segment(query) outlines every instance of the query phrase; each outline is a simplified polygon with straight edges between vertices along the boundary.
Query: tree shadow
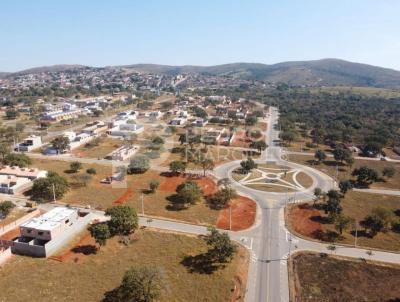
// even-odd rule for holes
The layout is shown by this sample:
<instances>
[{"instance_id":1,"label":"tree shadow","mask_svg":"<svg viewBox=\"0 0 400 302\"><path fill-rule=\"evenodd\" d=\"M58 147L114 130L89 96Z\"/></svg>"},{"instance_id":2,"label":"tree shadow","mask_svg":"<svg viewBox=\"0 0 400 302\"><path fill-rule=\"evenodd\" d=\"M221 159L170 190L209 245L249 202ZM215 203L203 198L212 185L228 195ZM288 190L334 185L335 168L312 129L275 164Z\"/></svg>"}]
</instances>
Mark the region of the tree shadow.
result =
<instances>
[{"instance_id":1,"label":"tree shadow","mask_svg":"<svg viewBox=\"0 0 400 302\"><path fill-rule=\"evenodd\" d=\"M70 169L65 170L63 172L67 174L74 174L78 172L78 171Z\"/></svg>"},{"instance_id":2,"label":"tree shadow","mask_svg":"<svg viewBox=\"0 0 400 302\"><path fill-rule=\"evenodd\" d=\"M396 216L400 216L400 209L396 210L395 209L394 213Z\"/></svg>"},{"instance_id":3,"label":"tree shadow","mask_svg":"<svg viewBox=\"0 0 400 302\"><path fill-rule=\"evenodd\" d=\"M96 254L98 249L97 248L95 245L87 244L89 245L83 245L77 246L71 249L72 252L76 253L80 253L86 255Z\"/></svg>"},{"instance_id":4,"label":"tree shadow","mask_svg":"<svg viewBox=\"0 0 400 302\"><path fill-rule=\"evenodd\" d=\"M357 230L357 238L358 237L360 237L371 238L370 234L369 234L364 230ZM355 230L351 230L353 231L350 231L350 234L354 237L356 236L356 232Z\"/></svg>"},{"instance_id":5,"label":"tree shadow","mask_svg":"<svg viewBox=\"0 0 400 302\"><path fill-rule=\"evenodd\" d=\"M212 274L213 273L217 270L224 267L224 265L219 263L215 263L213 260L212 256L207 252L208 253L204 253L197 255L193 256L189 255L190 256L185 256L183 259L180 263L185 266L190 273L208 274Z\"/></svg>"},{"instance_id":6,"label":"tree shadow","mask_svg":"<svg viewBox=\"0 0 400 302\"><path fill-rule=\"evenodd\" d=\"M312 233L312 237L318 240L329 242L333 242L337 241L340 237L340 236L337 232L331 231L325 231L318 229L320 230L316 230Z\"/></svg>"},{"instance_id":7,"label":"tree shadow","mask_svg":"<svg viewBox=\"0 0 400 302\"><path fill-rule=\"evenodd\" d=\"M170 211L181 211L187 209L186 205L182 198L177 194L173 194L165 198L170 202L165 208Z\"/></svg>"},{"instance_id":8,"label":"tree shadow","mask_svg":"<svg viewBox=\"0 0 400 302\"><path fill-rule=\"evenodd\" d=\"M311 221L316 222L322 224L329 224L331 223L331 219L330 221L329 217L317 215L314 215L309 218Z\"/></svg>"}]
</instances>

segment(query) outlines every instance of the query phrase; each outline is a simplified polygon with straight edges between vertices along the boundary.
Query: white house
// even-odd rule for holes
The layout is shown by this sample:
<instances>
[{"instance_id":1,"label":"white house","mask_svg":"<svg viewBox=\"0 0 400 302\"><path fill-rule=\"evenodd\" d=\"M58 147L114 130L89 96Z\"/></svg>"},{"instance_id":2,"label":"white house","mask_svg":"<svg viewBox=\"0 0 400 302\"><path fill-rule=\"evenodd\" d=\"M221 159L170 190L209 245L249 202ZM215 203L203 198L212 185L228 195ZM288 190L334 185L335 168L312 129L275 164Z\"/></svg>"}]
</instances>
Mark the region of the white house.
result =
<instances>
[{"instance_id":1,"label":"white house","mask_svg":"<svg viewBox=\"0 0 400 302\"><path fill-rule=\"evenodd\" d=\"M24 141L16 146L15 151L28 152L32 150L36 149L42 146L42 140L40 136L31 135L24 139Z\"/></svg>"},{"instance_id":2,"label":"white house","mask_svg":"<svg viewBox=\"0 0 400 302\"><path fill-rule=\"evenodd\" d=\"M129 136L133 134L138 134L143 132L144 131L144 127L142 125L134 124L128 124L124 123L126 124L121 124L117 125L109 130L108 131L107 133L112 136L128 137Z\"/></svg>"}]
</instances>

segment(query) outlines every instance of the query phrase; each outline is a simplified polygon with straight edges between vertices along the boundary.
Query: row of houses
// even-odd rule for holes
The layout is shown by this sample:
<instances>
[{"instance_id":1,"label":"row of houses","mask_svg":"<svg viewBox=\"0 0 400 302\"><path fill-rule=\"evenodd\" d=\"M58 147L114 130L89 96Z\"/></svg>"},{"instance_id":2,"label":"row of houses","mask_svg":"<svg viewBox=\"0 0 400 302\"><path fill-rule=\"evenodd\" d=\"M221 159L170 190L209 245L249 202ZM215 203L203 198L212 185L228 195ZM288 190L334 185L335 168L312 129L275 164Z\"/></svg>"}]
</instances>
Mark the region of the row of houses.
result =
<instances>
[{"instance_id":1,"label":"row of houses","mask_svg":"<svg viewBox=\"0 0 400 302\"><path fill-rule=\"evenodd\" d=\"M32 186L34 180L38 178L47 177L47 171L34 168L22 168L15 166L4 166L0 168L0 193L13 195L14 194L20 193L28 189Z\"/></svg>"}]
</instances>

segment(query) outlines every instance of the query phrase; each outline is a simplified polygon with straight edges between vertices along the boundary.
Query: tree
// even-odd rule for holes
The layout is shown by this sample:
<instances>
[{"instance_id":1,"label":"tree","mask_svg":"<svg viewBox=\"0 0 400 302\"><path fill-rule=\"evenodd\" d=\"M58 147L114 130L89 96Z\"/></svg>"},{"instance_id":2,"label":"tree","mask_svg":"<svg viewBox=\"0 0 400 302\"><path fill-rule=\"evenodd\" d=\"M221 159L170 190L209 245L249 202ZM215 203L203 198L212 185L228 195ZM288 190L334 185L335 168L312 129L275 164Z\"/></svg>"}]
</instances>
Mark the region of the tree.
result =
<instances>
[{"instance_id":1,"label":"tree","mask_svg":"<svg viewBox=\"0 0 400 302\"><path fill-rule=\"evenodd\" d=\"M51 143L53 148L57 150L57 153L63 153L64 151L69 149L69 146L70 142L68 137L64 136L58 136L60 137L56 137Z\"/></svg>"},{"instance_id":2,"label":"tree","mask_svg":"<svg viewBox=\"0 0 400 302\"><path fill-rule=\"evenodd\" d=\"M297 137L297 133L293 131L289 130L291 131L282 131L280 134L280 138L284 141L288 142L289 146Z\"/></svg>"},{"instance_id":3,"label":"tree","mask_svg":"<svg viewBox=\"0 0 400 302\"><path fill-rule=\"evenodd\" d=\"M150 163L148 157L144 155L138 155L132 159L128 167L128 170L127 170L129 174L141 174L146 172L150 167Z\"/></svg>"},{"instance_id":4,"label":"tree","mask_svg":"<svg viewBox=\"0 0 400 302\"><path fill-rule=\"evenodd\" d=\"M152 193L154 193L156 191L160 184L159 180L151 180L149 184L149 188Z\"/></svg>"},{"instance_id":5,"label":"tree","mask_svg":"<svg viewBox=\"0 0 400 302\"><path fill-rule=\"evenodd\" d=\"M260 153L267 148L267 145L265 141L261 140L259 141L254 141L250 143L250 148L252 148L257 149L259 153Z\"/></svg>"},{"instance_id":6,"label":"tree","mask_svg":"<svg viewBox=\"0 0 400 302\"><path fill-rule=\"evenodd\" d=\"M143 266L138 266L136 267L131 267L124 275L121 285L115 289L106 293L103 302L123 302L127 301L136 302L150 302L155 301L160 297L161 281L160 272L156 268Z\"/></svg>"},{"instance_id":7,"label":"tree","mask_svg":"<svg viewBox=\"0 0 400 302\"><path fill-rule=\"evenodd\" d=\"M340 214L335 217L335 223L334 225L336 230L339 231L339 234L342 235L343 231L348 229L353 222L354 224L354 219L350 217Z\"/></svg>"},{"instance_id":8,"label":"tree","mask_svg":"<svg viewBox=\"0 0 400 302\"><path fill-rule=\"evenodd\" d=\"M201 200L203 193L202 189L200 188L196 182L192 181L189 180L179 185L176 190L178 199L183 203L186 204L194 204Z\"/></svg>"},{"instance_id":9,"label":"tree","mask_svg":"<svg viewBox=\"0 0 400 302\"><path fill-rule=\"evenodd\" d=\"M184 173L186 169L186 163L182 161L172 161L171 163L170 161L169 168L170 172L176 174Z\"/></svg>"},{"instance_id":10,"label":"tree","mask_svg":"<svg viewBox=\"0 0 400 302\"><path fill-rule=\"evenodd\" d=\"M332 221L336 215L340 214L342 210L341 201L341 197L342 197L338 191L334 190L329 190L327 194L328 199L326 203L325 210L329 215L331 219Z\"/></svg>"},{"instance_id":11,"label":"tree","mask_svg":"<svg viewBox=\"0 0 400 302\"><path fill-rule=\"evenodd\" d=\"M54 172L48 172L47 177L34 180L33 185L31 191L32 197L34 200L46 202L53 200L55 194L56 199L62 198L63 195L68 191L69 187L67 180L63 177Z\"/></svg>"},{"instance_id":12,"label":"tree","mask_svg":"<svg viewBox=\"0 0 400 302\"><path fill-rule=\"evenodd\" d=\"M242 170L246 173L248 173L253 169L257 168L257 165L252 158L249 158L246 160L241 161L240 166L241 164Z\"/></svg>"},{"instance_id":13,"label":"tree","mask_svg":"<svg viewBox=\"0 0 400 302\"><path fill-rule=\"evenodd\" d=\"M360 223L366 228L364 229L369 230L370 234L372 237L376 235L379 232L383 230L388 230L393 222L393 212L390 210L386 208L381 207L377 207L372 210L370 214L366 216L364 220Z\"/></svg>"},{"instance_id":14,"label":"tree","mask_svg":"<svg viewBox=\"0 0 400 302\"><path fill-rule=\"evenodd\" d=\"M105 213L106 215L111 217L108 222L108 226L110 230L111 235L128 235L135 231L138 227L138 217L135 209L129 206L125 205L119 205L107 209Z\"/></svg>"},{"instance_id":15,"label":"tree","mask_svg":"<svg viewBox=\"0 0 400 302\"><path fill-rule=\"evenodd\" d=\"M351 160L349 159L352 158L352 154L351 151L348 150L341 147L338 147L334 149L333 152L334 159L338 162L344 163L343 162L343 161L347 162Z\"/></svg>"},{"instance_id":16,"label":"tree","mask_svg":"<svg viewBox=\"0 0 400 302\"><path fill-rule=\"evenodd\" d=\"M27 155L23 154L11 153L7 155L6 155L3 161L5 165L16 166L23 168L28 166L32 164L32 162L30 158Z\"/></svg>"},{"instance_id":17,"label":"tree","mask_svg":"<svg viewBox=\"0 0 400 302\"><path fill-rule=\"evenodd\" d=\"M208 228L209 234L205 235L204 240L208 246L208 255L215 261L221 263L225 263L230 261L233 257L237 251L237 247L233 244L229 237L228 233L221 233L213 227Z\"/></svg>"},{"instance_id":18,"label":"tree","mask_svg":"<svg viewBox=\"0 0 400 302\"><path fill-rule=\"evenodd\" d=\"M161 136L157 136L152 139L152 143L158 145L163 145L165 143L163 138L159 137Z\"/></svg>"},{"instance_id":19,"label":"tree","mask_svg":"<svg viewBox=\"0 0 400 302\"><path fill-rule=\"evenodd\" d=\"M197 106L193 108L194 114L194 116L199 117L205 119L209 116L208 115L206 111L204 109Z\"/></svg>"},{"instance_id":20,"label":"tree","mask_svg":"<svg viewBox=\"0 0 400 302\"><path fill-rule=\"evenodd\" d=\"M205 178L206 174L206 171L211 171L213 170L215 165L214 161L210 158L205 158L205 157L201 159L198 162L202 168L203 170L203 175Z\"/></svg>"},{"instance_id":21,"label":"tree","mask_svg":"<svg viewBox=\"0 0 400 302\"><path fill-rule=\"evenodd\" d=\"M75 161L71 163L70 166L70 170L75 173L79 171L82 167L82 163L78 162L79 161Z\"/></svg>"},{"instance_id":22,"label":"tree","mask_svg":"<svg viewBox=\"0 0 400 302\"><path fill-rule=\"evenodd\" d=\"M9 153L10 155L10 145L8 143L2 142L4 143L0 143L0 155L3 162L5 158Z\"/></svg>"},{"instance_id":23,"label":"tree","mask_svg":"<svg viewBox=\"0 0 400 302\"><path fill-rule=\"evenodd\" d=\"M95 168L88 168L86 171L87 174L95 175L97 172Z\"/></svg>"},{"instance_id":24,"label":"tree","mask_svg":"<svg viewBox=\"0 0 400 302\"><path fill-rule=\"evenodd\" d=\"M394 167L390 166L391 167L386 167L382 170L382 174L384 177L391 178L396 174L396 169Z\"/></svg>"},{"instance_id":25,"label":"tree","mask_svg":"<svg viewBox=\"0 0 400 302\"><path fill-rule=\"evenodd\" d=\"M207 198L207 201L210 206L214 209L219 209L217 210L224 208L229 204L231 200L237 197L237 193L236 192L233 188L225 187L218 191Z\"/></svg>"},{"instance_id":26,"label":"tree","mask_svg":"<svg viewBox=\"0 0 400 302\"><path fill-rule=\"evenodd\" d=\"M362 186L368 186L373 182L377 181L379 179L379 175L377 171L366 166L361 167L353 170L352 175L353 176L357 176L357 183Z\"/></svg>"},{"instance_id":27,"label":"tree","mask_svg":"<svg viewBox=\"0 0 400 302\"><path fill-rule=\"evenodd\" d=\"M318 187L317 186L314 190L314 197L315 195L314 202L314 207L316 203L319 199L320 199L323 193L322 189Z\"/></svg>"},{"instance_id":28,"label":"tree","mask_svg":"<svg viewBox=\"0 0 400 302\"><path fill-rule=\"evenodd\" d=\"M15 206L11 201L4 201L0 203L0 213L3 218L7 217L11 211Z\"/></svg>"},{"instance_id":29,"label":"tree","mask_svg":"<svg viewBox=\"0 0 400 302\"><path fill-rule=\"evenodd\" d=\"M315 155L314 153L314 158L316 158L318 162L319 163L325 160L327 156L326 157L326 153L322 150L316 150Z\"/></svg>"},{"instance_id":30,"label":"tree","mask_svg":"<svg viewBox=\"0 0 400 302\"><path fill-rule=\"evenodd\" d=\"M345 181L340 181L339 183L339 187L342 194L346 194L348 191L353 189L353 183L349 180L343 180Z\"/></svg>"},{"instance_id":31,"label":"tree","mask_svg":"<svg viewBox=\"0 0 400 302\"><path fill-rule=\"evenodd\" d=\"M6 115L7 119L15 119L19 116L19 112L17 110L13 109L10 109L6 111Z\"/></svg>"},{"instance_id":32,"label":"tree","mask_svg":"<svg viewBox=\"0 0 400 302\"><path fill-rule=\"evenodd\" d=\"M111 236L110 230L107 224L103 223L98 223L96 224L90 225L88 229L91 235L95 240L97 244L101 247L106 245L106 242Z\"/></svg>"},{"instance_id":33,"label":"tree","mask_svg":"<svg viewBox=\"0 0 400 302\"><path fill-rule=\"evenodd\" d=\"M252 115L247 117L246 116L245 123L248 126L254 126L257 122L257 117Z\"/></svg>"}]
</instances>

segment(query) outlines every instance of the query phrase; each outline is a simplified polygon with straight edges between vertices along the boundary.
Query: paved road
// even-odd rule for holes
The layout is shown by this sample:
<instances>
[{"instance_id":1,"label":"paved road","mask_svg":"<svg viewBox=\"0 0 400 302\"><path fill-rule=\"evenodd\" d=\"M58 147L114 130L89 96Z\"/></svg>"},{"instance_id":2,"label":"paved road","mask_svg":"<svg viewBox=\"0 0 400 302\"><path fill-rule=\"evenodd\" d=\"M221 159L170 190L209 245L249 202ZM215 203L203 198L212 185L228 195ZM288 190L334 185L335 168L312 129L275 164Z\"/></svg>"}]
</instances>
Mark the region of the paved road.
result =
<instances>
[{"instance_id":1,"label":"paved road","mask_svg":"<svg viewBox=\"0 0 400 302\"><path fill-rule=\"evenodd\" d=\"M389 195L400 196L400 190L396 190L380 189L358 189L356 188L352 190L355 191L366 193Z\"/></svg>"}]
</instances>

